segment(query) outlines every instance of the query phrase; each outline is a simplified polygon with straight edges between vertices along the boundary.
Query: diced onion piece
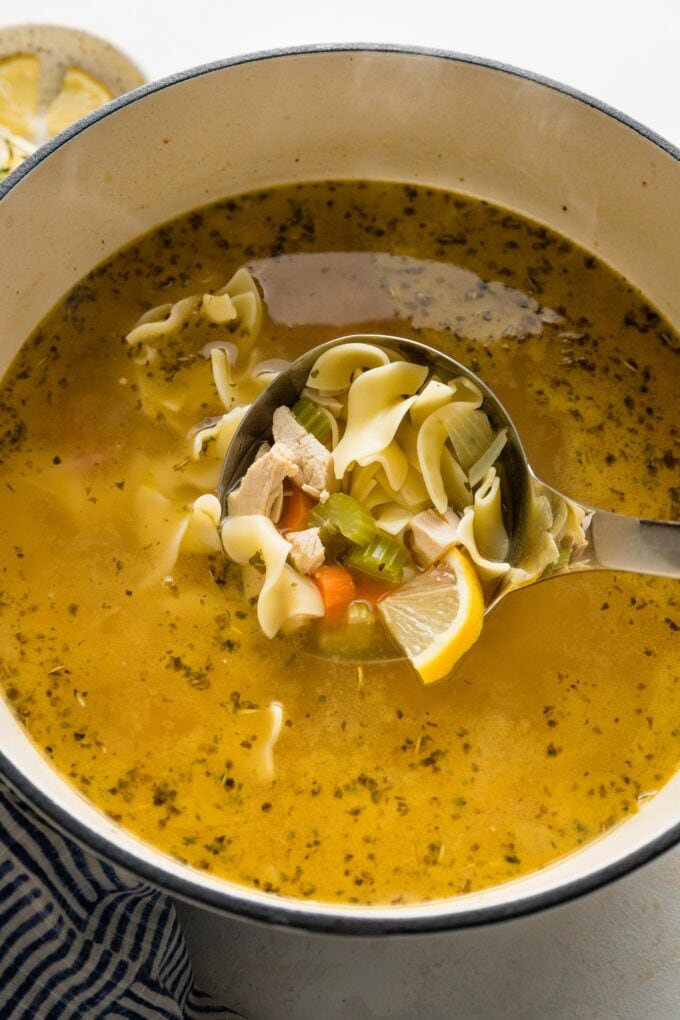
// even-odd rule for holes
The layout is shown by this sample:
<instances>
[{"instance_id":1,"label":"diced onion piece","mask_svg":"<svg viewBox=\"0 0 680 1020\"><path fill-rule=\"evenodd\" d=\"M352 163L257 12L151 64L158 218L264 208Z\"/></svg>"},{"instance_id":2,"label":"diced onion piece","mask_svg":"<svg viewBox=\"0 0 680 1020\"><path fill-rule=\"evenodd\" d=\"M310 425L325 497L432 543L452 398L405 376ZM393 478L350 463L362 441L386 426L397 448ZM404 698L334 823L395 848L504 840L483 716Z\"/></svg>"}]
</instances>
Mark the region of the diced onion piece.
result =
<instances>
[{"instance_id":1,"label":"diced onion piece","mask_svg":"<svg viewBox=\"0 0 680 1020\"><path fill-rule=\"evenodd\" d=\"M460 466L449 449L445 446L442 452L440 466L442 483L450 505L457 511L461 512L474 501L466 474Z\"/></svg>"},{"instance_id":2,"label":"diced onion piece","mask_svg":"<svg viewBox=\"0 0 680 1020\"><path fill-rule=\"evenodd\" d=\"M483 412L469 407L454 404L447 406L437 413L441 414L441 419L453 446L458 462L465 471L469 471L491 444L494 437L487 415Z\"/></svg>"},{"instance_id":3,"label":"diced onion piece","mask_svg":"<svg viewBox=\"0 0 680 1020\"><path fill-rule=\"evenodd\" d=\"M495 437L487 449L471 467L468 474L470 485L473 487L478 484L487 472L495 463L506 444L507 440L507 428L503 428Z\"/></svg>"}]
</instances>

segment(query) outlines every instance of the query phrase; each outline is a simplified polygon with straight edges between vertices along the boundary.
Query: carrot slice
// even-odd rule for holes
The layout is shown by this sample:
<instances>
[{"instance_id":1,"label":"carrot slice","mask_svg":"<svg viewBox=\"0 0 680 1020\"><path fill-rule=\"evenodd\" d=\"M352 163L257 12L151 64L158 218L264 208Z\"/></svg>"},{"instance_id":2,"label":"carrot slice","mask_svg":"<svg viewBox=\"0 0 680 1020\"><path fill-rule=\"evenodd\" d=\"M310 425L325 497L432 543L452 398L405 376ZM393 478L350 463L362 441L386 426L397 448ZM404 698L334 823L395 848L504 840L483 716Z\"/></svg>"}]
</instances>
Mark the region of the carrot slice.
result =
<instances>
[{"instance_id":1,"label":"carrot slice","mask_svg":"<svg viewBox=\"0 0 680 1020\"><path fill-rule=\"evenodd\" d=\"M336 619L341 615L354 599L356 590L353 577L346 568L338 564L323 565L313 574L313 578L320 590L324 603L326 618Z\"/></svg>"},{"instance_id":2,"label":"carrot slice","mask_svg":"<svg viewBox=\"0 0 680 1020\"><path fill-rule=\"evenodd\" d=\"M378 601L383 595L394 591L394 585L389 585L365 575L358 574L354 577L356 594L354 599L368 603L373 608Z\"/></svg>"},{"instance_id":3,"label":"carrot slice","mask_svg":"<svg viewBox=\"0 0 680 1020\"><path fill-rule=\"evenodd\" d=\"M284 496L282 513L277 525L280 532L303 530L306 526L308 516L315 502L309 495L296 486L287 482L284 487Z\"/></svg>"}]
</instances>

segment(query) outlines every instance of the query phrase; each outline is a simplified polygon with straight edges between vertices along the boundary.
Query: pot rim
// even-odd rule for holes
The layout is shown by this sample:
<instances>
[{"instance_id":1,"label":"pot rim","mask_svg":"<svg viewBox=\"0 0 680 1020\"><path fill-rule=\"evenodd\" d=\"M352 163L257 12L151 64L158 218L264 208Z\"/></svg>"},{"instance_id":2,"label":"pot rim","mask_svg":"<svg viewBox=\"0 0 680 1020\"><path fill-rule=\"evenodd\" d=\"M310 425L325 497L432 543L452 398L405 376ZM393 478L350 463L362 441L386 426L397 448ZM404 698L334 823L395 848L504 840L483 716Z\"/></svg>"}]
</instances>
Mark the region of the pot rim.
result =
<instances>
[{"instance_id":1,"label":"pot rim","mask_svg":"<svg viewBox=\"0 0 680 1020\"><path fill-rule=\"evenodd\" d=\"M258 894L244 886L237 894L227 884L220 890L197 885L189 878L166 871L160 881L158 868L95 832L54 802L0 751L0 777L46 821L100 857L144 879L147 883L192 905L254 921L313 932L368 936L422 934L477 927L527 916L570 901L604 887L649 862L680 843L680 821L660 835L615 862L549 890L505 903L485 905L454 913L428 913L434 903L424 904L422 916L412 916L418 905L414 905L405 916L396 908L353 908ZM335 43L285 47L231 57L198 66L152 81L119 97L85 117L39 148L0 184L0 201L44 159L94 124L142 98L194 78L231 67L273 59L342 52L385 53L450 60L508 74L548 88L585 104L626 126L680 162L680 148L632 118L596 98L550 78L505 63L443 49L378 43Z\"/></svg>"}]
</instances>

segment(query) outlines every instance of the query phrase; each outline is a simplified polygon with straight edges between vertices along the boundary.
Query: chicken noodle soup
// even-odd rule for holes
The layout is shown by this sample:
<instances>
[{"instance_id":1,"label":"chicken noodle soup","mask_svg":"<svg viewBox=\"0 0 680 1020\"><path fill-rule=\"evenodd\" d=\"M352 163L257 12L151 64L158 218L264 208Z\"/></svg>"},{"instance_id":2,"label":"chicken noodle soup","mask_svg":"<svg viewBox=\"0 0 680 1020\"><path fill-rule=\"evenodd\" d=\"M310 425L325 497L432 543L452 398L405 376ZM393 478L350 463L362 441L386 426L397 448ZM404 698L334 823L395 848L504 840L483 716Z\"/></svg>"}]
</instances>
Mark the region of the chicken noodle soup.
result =
<instances>
[{"instance_id":1,"label":"chicken noodle soup","mask_svg":"<svg viewBox=\"0 0 680 1020\"><path fill-rule=\"evenodd\" d=\"M459 894L522 876L589 842L643 806L678 768L680 703L678 583L633 575L583 574L522 590L505 599L450 682L425 687L406 662L361 664L313 657L302 650L299 633L265 639L256 618L259 574L248 577L218 549L212 496L225 447L242 413L235 396L249 402L285 363L313 345L349 332L411 335L459 359L495 390L517 423L537 474L586 503L649 517L678 517L678 336L630 285L589 254L533 222L474 199L398 184L349 182L296 185L232 198L169 223L110 259L70 292L30 337L5 378L1 399L2 685L20 721L58 770L103 811L142 838L196 867L272 893L354 903L403 903Z\"/></svg>"}]
</instances>

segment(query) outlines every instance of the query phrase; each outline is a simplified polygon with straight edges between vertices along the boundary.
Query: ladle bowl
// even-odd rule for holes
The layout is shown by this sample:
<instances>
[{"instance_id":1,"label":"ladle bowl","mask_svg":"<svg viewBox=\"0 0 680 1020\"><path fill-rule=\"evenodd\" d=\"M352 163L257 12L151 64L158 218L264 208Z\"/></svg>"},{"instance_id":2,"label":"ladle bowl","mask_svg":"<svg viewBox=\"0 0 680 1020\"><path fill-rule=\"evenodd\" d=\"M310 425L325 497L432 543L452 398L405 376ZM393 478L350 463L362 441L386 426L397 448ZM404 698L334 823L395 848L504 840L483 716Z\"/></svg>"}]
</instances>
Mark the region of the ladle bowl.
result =
<instances>
[{"instance_id":1,"label":"ladle bowl","mask_svg":"<svg viewBox=\"0 0 680 1020\"><path fill-rule=\"evenodd\" d=\"M510 539L508 562L520 571L510 570L487 599L486 614L495 608L504 596L527 584L558 577L577 571L605 569L680 578L680 522L652 520L616 514L580 504L540 480L532 470L518 432L508 413L493 391L474 373L456 360L416 340L379 334L358 334L340 337L308 350L275 378L253 403L241 422L225 455L218 488L223 514L227 515L227 497L238 485L262 444L272 440L272 416L277 407L294 405L306 385L312 367L320 355L333 347L354 342L371 343L385 350L388 355L423 365L445 382L462 375L475 384L483 394L482 409L488 417L495 433L507 429L507 441L499 457L497 468L500 474L504 522ZM570 509L582 518L583 542L565 550L560 558L529 580L521 578L521 567L532 558L532 545L536 540L532 509L541 497L548 497L554 513Z\"/></svg>"}]
</instances>

